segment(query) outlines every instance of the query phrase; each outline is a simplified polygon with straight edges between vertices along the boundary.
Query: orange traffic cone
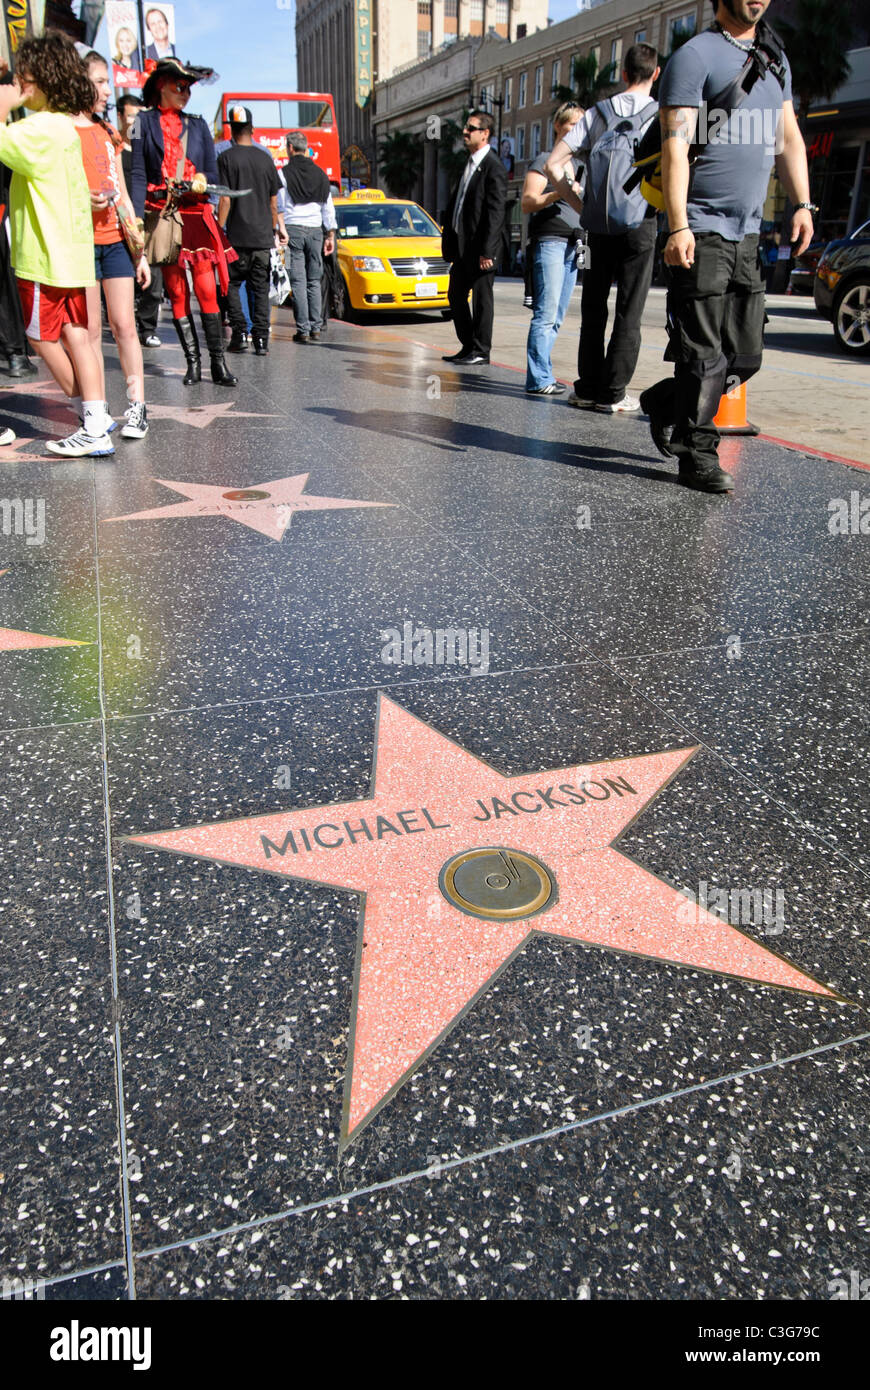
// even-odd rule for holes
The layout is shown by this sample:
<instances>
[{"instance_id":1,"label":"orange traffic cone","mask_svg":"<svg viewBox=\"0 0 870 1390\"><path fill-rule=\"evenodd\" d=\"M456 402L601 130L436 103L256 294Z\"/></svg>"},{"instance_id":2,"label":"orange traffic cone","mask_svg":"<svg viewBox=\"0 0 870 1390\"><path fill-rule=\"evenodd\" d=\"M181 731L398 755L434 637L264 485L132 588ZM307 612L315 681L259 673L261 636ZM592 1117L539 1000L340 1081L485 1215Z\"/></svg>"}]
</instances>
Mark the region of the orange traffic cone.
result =
<instances>
[{"instance_id":1,"label":"orange traffic cone","mask_svg":"<svg viewBox=\"0 0 870 1390\"><path fill-rule=\"evenodd\" d=\"M747 421L746 408L746 383L740 383L723 394L720 400L719 408L713 422L722 435L757 435L761 428Z\"/></svg>"}]
</instances>

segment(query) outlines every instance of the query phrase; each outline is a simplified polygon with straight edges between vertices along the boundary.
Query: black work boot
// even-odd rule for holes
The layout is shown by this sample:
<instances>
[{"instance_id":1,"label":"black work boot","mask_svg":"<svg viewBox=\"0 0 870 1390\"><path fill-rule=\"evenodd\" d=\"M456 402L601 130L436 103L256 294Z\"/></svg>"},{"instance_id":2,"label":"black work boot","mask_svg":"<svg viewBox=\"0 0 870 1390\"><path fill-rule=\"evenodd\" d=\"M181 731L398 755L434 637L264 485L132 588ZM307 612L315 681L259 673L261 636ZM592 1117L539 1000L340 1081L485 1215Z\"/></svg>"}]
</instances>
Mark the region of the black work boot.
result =
<instances>
[{"instance_id":1,"label":"black work boot","mask_svg":"<svg viewBox=\"0 0 870 1390\"><path fill-rule=\"evenodd\" d=\"M220 313L209 314L201 312L201 317L206 344L210 356L211 374L214 383L228 387L236 387L238 379L230 373L225 362L223 330Z\"/></svg>"},{"instance_id":2,"label":"black work boot","mask_svg":"<svg viewBox=\"0 0 870 1390\"><path fill-rule=\"evenodd\" d=\"M187 362L187 370L183 379L183 384L199 383L201 379L201 362L200 349L193 320L187 317L172 319Z\"/></svg>"},{"instance_id":3,"label":"black work boot","mask_svg":"<svg viewBox=\"0 0 870 1390\"><path fill-rule=\"evenodd\" d=\"M235 353L240 353L246 351L248 347L247 337L244 330L233 328L230 340L227 346L227 351Z\"/></svg>"},{"instance_id":4,"label":"black work boot","mask_svg":"<svg viewBox=\"0 0 870 1390\"><path fill-rule=\"evenodd\" d=\"M267 355L269 350L269 336L268 331L264 334L254 331L252 337L255 353L257 356Z\"/></svg>"},{"instance_id":5,"label":"black work boot","mask_svg":"<svg viewBox=\"0 0 870 1390\"><path fill-rule=\"evenodd\" d=\"M704 460L701 464L681 458L679 462L679 480L681 484L695 490L711 493L723 493L732 491L734 487L734 478L714 461Z\"/></svg>"},{"instance_id":6,"label":"black work boot","mask_svg":"<svg viewBox=\"0 0 870 1390\"><path fill-rule=\"evenodd\" d=\"M37 369L29 360L25 353L11 352L8 357L9 362L8 375L11 377L20 377L31 374L36 374Z\"/></svg>"}]
</instances>

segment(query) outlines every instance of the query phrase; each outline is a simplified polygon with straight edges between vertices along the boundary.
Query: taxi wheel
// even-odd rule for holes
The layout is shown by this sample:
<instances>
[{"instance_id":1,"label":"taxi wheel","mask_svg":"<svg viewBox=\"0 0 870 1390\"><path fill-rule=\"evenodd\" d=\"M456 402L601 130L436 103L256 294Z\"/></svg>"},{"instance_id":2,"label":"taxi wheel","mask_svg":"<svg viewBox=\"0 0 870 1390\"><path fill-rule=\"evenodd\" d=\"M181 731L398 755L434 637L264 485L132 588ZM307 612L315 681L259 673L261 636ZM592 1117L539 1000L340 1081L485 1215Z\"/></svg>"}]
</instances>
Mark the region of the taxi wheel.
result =
<instances>
[{"instance_id":1,"label":"taxi wheel","mask_svg":"<svg viewBox=\"0 0 870 1390\"><path fill-rule=\"evenodd\" d=\"M343 276L339 274L336 289L336 317L344 321L353 321L355 317L355 311L352 304L347 284Z\"/></svg>"}]
</instances>

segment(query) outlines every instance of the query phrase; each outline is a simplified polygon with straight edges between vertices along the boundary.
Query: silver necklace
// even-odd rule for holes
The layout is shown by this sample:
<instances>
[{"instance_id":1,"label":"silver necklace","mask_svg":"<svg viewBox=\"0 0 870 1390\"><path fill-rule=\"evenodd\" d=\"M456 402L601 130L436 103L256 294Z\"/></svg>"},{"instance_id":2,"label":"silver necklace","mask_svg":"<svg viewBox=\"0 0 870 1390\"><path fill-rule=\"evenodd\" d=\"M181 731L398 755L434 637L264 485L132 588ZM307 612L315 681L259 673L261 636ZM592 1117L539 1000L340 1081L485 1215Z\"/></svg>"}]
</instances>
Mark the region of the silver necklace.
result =
<instances>
[{"instance_id":1,"label":"silver necklace","mask_svg":"<svg viewBox=\"0 0 870 1390\"><path fill-rule=\"evenodd\" d=\"M749 43L744 43L738 40L716 20L713 27L721 34L723 38L734 47L745 54L751 52L755 45L755 39Z\"/></svg>"}]
</instances>

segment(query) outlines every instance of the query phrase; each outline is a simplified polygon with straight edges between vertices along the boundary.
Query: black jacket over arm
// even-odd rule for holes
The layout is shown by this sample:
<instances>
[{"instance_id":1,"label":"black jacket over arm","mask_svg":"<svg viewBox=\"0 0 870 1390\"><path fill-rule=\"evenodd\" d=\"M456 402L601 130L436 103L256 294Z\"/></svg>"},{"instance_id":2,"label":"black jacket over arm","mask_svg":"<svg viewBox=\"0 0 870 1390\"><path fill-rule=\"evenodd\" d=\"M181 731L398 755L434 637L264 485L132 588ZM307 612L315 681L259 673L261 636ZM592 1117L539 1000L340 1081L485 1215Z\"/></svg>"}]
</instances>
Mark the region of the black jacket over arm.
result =
<instances>
[{"instance_id":1,"label":"black jacket over arm","mask_svg":"<svg viewBox=\"0 0 870 1390\"><path fill-rule=\"evenodd\" d=\"M471 177L462 208L461 217L463 235L462 247L453 226L453 216L462 178L453 191L447 209L442 235L442 253L447 261L461 260L476 265L482 256L497 261L501 253L507 189L507 173L497 154L491 148Z\"/></svg>"}]
</instances>

